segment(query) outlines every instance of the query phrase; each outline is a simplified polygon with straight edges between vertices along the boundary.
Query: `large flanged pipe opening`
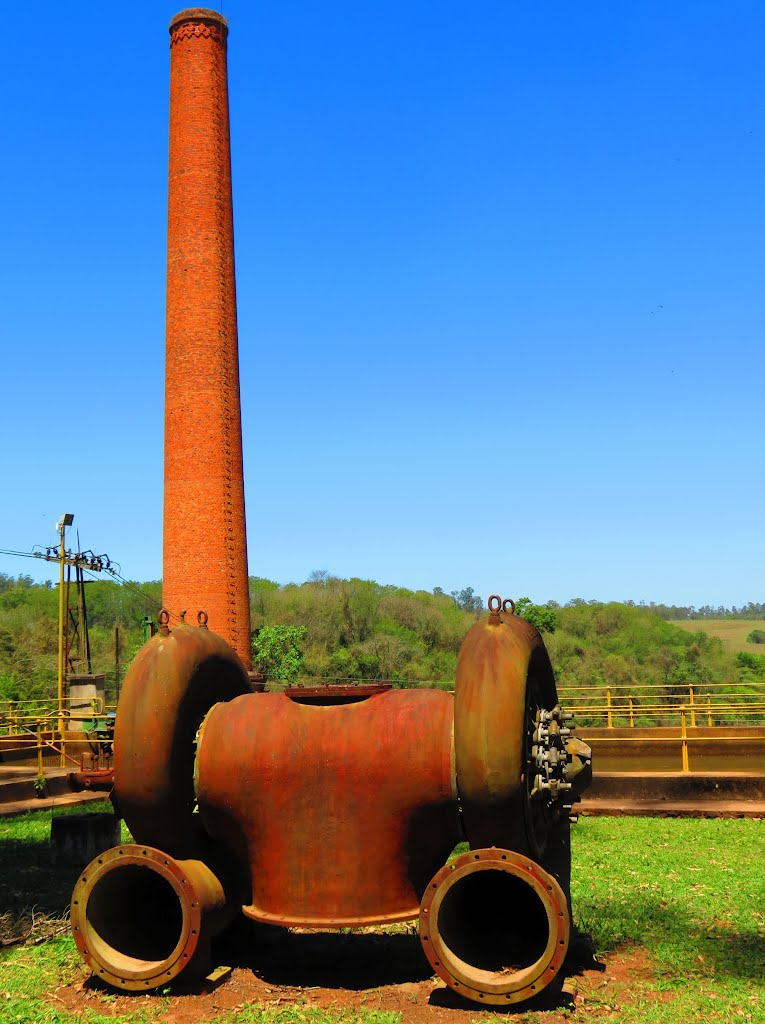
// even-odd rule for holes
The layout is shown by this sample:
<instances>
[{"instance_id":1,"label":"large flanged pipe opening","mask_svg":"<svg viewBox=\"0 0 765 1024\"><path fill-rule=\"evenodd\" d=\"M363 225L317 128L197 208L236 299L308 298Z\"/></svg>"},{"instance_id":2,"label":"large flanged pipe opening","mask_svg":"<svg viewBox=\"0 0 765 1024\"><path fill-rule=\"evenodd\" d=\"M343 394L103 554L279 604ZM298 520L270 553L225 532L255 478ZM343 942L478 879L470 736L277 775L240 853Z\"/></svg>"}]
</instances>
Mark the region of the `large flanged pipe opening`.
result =
<instances>
[{"instance_id":1,"label":"large flanged pipe opening","mask_svg":"<svg viewBox=\"0 0 765 1024\"><path fill-rule=\"evenodd\" d=\"M538 895L525 881L498 869L489 869L464 876L447 890L439 908L436 925L446 949L450 950L454 957L469 965L477 972L512 974L532 966L543 954L549 938L549 929L546 911Z\"/></svg>"},{"instance_id":2,"label":"large flanged pipe opening","mask_svg":"<svg viewBox=\"0 0 765 1024\"><path fill-rule=\"evenodd\" d=\"M78 948L97 976L114 986L126 990L146 990L168 982L190 966L198 947L210 898L205 888L214 891L216 879L202 863L195 861L178 861L154 848L130 845L114 848L94 860L81 875L75 887L71 909L72 930Z\"/></svg>"},{"instance_id":3,"label":"large flanged pipe opening","mask_svg":"<svg viewBox=\"0 0 765 1024\"><path fill-rule=\"evenodd\" d=\"M85 909L89 926L91 951L97 959L111 963L117 973L152 967L159 968L170 958L181 940L183 929L183 911L179 897L171 883L148 865L129 864L120 870L101 875L91 892Z\"/></svg>"},{"instance_id":4,"label":"large flanged pipe opening","mask_svg":"<svg viewBox=\"0 0 765 1024\"><path fill-rule=\"evenodd\" d=\"M420 919L420 933L424 950L436 972L456 991L475 1001L502 1004L517 1002L537 995L554 979L563 963L568 944L570 925L565 896L557 882L536 863L518 853L493 849L470 851L444 867L433 879L422 901Z\"/></svg>"}]
</instances>

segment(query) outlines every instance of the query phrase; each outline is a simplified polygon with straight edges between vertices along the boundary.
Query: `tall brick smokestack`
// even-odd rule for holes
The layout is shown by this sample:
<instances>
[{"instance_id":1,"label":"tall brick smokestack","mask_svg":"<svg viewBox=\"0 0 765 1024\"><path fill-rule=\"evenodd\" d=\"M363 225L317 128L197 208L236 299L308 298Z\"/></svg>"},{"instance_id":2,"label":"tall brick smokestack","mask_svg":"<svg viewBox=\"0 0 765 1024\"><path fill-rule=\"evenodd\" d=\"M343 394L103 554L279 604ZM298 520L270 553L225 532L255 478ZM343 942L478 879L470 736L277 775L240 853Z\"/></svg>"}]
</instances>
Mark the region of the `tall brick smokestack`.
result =
<instances>
[{"instance_id":1,"label":"tall brick smokestack","mask_svg":"<svg viewBox=\"0 0 765 1024\"><path fill-rule=\"evenodd\" d=\"M177 14L170 23L171 68L170 101L166 347L164 531L163 550L163 603L175 620L186 609L190 624L195 624L198 609L207 611L210 628L224 637L250 668L250 627L242 454L227 78L227 22L218 12L194 7Z\"/></svg>"}]
</instances>

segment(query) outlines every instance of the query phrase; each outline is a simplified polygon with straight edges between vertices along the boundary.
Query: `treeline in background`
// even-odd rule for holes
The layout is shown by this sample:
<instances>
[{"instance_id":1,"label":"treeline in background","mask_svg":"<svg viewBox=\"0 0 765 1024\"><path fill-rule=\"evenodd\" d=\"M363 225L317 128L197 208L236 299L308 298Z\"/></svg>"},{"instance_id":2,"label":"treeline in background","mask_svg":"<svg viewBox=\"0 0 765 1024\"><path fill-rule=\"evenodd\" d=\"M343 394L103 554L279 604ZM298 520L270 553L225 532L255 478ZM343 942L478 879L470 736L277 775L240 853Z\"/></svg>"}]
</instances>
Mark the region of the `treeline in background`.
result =
<instances>
[{"instance_id":1,"label":"treeline in background","mask_svg":"<svg viewBox=\"0 0 765 1024\"><path fill-rule=\"evenodd\" d=\"M414 591L360 579L340 579L318 571L304 583L282 585L262 578L250 578L254 663L275 684L311 679L388 679L402 686L453 686L459 648L466 631L485 611L485 602L469 587L449 594L437 587L432 591ZM608 685L639 689L655 685L668 695L679 694L691 684L701 691L708 684L728 684L754 688L765 681L765 654L758 653L756 633L765 638L762 622L753 621L743 649L735 650L704 630L705 620L765 618L765 604L750 604L744 609L696 609L662 605L573 600L562 606L552 602L541 606L521 597L516 612L534 623L544 634L560 687L587 686L602 694ZM56 693L58 590L49 584L36 584L29 577L0 575L0 701L53 697ZM93 671L107 675L107 698L113 702L119 680L144 640L142 622L147 615L156 619L161 603L161 583L94 581L85 585ZM698 628L686 622L698 618Z\"/></svg>"}]
</instances>

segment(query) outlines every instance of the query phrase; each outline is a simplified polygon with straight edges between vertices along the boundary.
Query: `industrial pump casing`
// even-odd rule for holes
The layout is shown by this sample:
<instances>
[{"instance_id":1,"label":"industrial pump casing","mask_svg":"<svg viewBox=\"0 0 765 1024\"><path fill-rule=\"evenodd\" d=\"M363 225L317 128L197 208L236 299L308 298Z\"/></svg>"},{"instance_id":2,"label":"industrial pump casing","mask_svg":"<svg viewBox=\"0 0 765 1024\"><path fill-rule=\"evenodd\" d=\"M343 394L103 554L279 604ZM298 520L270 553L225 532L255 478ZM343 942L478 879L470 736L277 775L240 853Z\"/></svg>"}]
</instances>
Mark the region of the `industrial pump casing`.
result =
<instances>
[{"instance_id":1,"label":"industrial pump casing","mask_svg":"<svg viewBox=\"0 0 765 1024\"><path fill-rule=\"evenodd\" d=\"M210 942L239 912L261 923L322 929L379 924L418 918L422 946L435 972L456 991L477 1001L506 1005L534 996L557 977L570 936L570 810L591 776L589 748L573 736L570 718L559 707L552 668L539 632L496 598L490 602L491 614L473 625L462 645L454 694L430 689L394 689L384 685L291 688L283 692L254 692L245 668L230 646L204 626L166 626L139 652L126 677L117 716L114 747L115 798L135 841L101 855L82 874L73 893L72 926L78 949L97 976L123 990L153 989L176 978L202 976L210 969ZM464 841L470 850L450 860L455 847Z\"/></svg>"}]
</instances>

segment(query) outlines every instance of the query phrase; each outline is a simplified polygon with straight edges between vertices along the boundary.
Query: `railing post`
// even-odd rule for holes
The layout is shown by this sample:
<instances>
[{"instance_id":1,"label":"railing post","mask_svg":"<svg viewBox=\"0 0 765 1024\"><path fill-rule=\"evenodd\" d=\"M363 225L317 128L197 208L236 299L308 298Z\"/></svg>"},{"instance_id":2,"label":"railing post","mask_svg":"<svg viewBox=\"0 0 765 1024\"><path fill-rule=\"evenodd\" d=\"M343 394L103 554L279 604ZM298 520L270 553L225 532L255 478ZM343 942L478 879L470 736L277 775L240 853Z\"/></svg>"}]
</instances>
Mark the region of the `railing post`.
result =
<instances>
[{"instance_id":1,"label":"railing post","mask_svg":"<svg viewBox=\"0 0 765 1024\"><path fill-rule=\"evenodd\" d=\"M686 706L681 706L680 710L681 716L681 743L682 765L682 773L689 773L689 763L688 750L687 733L686 710Z\"/></svg>"},{"instance_id":2,"label":"railing post","mask_svg":"<svg viewBox=\"0 0 765 1024\"><path fill-rule=\"evenodd\" d=\"M713 725L712 715L711 710L711 696L708 692L707 697L707 725L711 728Z\"/></svg>"},{"instance_id":3,"label":"railing post","mask_svg":"<svg viewBox=\"0 0 765 1024\"><path fill-rule=\"evenodd\" d=\"M42 723L38 722L36 735L37 741L38 776L42 776L44 774L43 769L43 754L42 731Z\"/></svg>"},{"instance_id":4,"label":"railing post","mask_svg":"<svg viewBox=\"0 0 765 1024\"><path fill-rule=\"evenodd\" d=\"M695 728L696 726L695 712L694 695L694 689L693 685L689 685L689 693L690 715L690 723L691 727Z\"/></svg>"},{"instance_id":5,"label":"railing post","mask_svg":"<svg viewBox=\"0 0 765 1024\"><path fill-rule=\"evenodd\" d=\"M612 707L611 692L610 687L607 687L607 728L613 728L612 711Z\"/></svg>"},{"instance_id":6,"label":"railing post","mask_svg":"<svg viewBox=\"0 0 765 1024\"><path fill-rule=\"evenodd\" d=\"M629 719L630 727L634 728L634 712L633 699L631 695L628 697L629 705Z\"/></svg>"},{"instance_id":7,"label":"railing post","mask_svg":"<svg viewBox=\"0 0 765 1024\"><path fill-rule=\"evenodd\" d=\"M8 732L14 733L17 731L16 722L16 717L15 713L16 705L15 701L10 701L8 714L10 727Z\"/></svg>"}]
</instances>

